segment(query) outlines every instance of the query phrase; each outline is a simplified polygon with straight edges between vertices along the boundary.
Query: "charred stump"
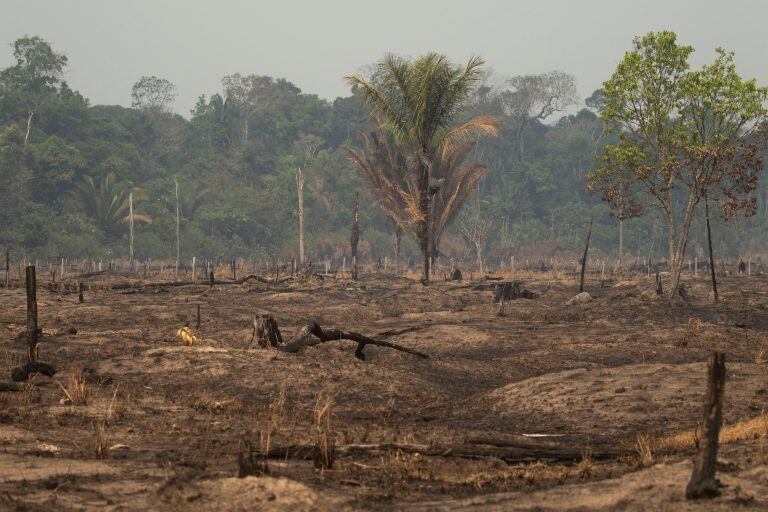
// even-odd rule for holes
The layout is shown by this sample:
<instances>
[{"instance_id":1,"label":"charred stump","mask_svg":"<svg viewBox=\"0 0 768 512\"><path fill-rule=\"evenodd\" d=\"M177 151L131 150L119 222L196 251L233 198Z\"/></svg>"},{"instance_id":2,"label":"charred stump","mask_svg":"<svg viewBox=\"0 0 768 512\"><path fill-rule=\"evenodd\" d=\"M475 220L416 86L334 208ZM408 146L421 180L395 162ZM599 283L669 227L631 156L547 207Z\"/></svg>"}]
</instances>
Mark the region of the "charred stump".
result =
<instances>
[{"instance_id":1,"label":"charred stump","mask_svg":"<svg viewBox=\"0 0 768 512\"><path fill-rule=\"evenodd\" d=\"M283 344L282 337L276 321L271 315L265 314L254 317L253 323L253 333L251 343L255 342L257 346L265 348L270 347L277 347Z\"/></svg>"}]
</instances>

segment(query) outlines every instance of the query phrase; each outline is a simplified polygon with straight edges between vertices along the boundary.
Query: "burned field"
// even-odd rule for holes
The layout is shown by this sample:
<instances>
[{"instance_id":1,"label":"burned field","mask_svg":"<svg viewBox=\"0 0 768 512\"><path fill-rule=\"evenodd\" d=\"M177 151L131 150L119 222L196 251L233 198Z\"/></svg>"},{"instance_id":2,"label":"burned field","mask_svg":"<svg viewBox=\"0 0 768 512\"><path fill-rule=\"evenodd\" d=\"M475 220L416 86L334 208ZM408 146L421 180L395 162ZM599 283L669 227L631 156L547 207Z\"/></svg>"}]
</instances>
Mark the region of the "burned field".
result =
<instances>
[{"instance_id":1,"label":"burned field","mask_svg":"<svg viewBox=\"0 0 768 512\"><path fill-rule=\"evenodd\" d=\"M311 278L278 284L247 280L241 284L167 286L159 278L140 281L117 275L86 278L83 304L75 290L50 290L47 281L38 282L39 357L59 370L53 378L39 375L18 384L9 383L11 370L27 361L24 288L0 289L0 381L17 390L0 391L0 508L12 510L106 509L125 510L347 510L362 509L484 510L577 509L602 510L725 510L737 506L749 511L768 509L768 364L768 281L762 277L723 277L720 305L710 304L706 279L685 280L691 303L674 307L656 293L653 277L627 275L586 286L593 300L565 305L579 291L574 276L533 273L521 277L534 298L510 300L501 311L494 299L495 280L436 282L428 287L386 275L363 274L359 281ZM717 477L725 484L720 497L704 503L684 500L706 389L706 358L714 350L726 352L727 378ZM272 315L287 343L307 324L353 332L426 354L428 358L386 347L366 345L360 359L355 341L330 339L290 353L252 343L253 321L257 315ZM186 347L176 332L187 324L197 338Z\"/></svg>"}]
</instances>

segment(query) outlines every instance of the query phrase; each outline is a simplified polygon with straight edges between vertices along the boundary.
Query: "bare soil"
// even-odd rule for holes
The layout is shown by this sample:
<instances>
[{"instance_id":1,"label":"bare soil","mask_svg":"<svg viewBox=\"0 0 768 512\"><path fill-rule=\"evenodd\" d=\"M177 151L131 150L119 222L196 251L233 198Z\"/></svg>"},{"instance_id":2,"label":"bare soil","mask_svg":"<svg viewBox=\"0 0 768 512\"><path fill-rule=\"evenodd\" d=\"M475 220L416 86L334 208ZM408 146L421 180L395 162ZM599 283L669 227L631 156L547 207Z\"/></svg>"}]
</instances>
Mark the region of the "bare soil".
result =
<instances>
[{"instance_id":1,"label":"bare soil","mask_svg":"<svg viewBox=\"0 0 768 512\"><path fill-rule=\"evenodd\" d=\"M725 423L734 424L760 416L768 404L768 278L733 276L723 278L720 305L710 304L706 279L686 279L690 304L673 306L656 294L654 277L626 276L586 287L593 301L565 306L578 290L572 275L527 274L524 284L537 298L509 302L502 317L488 282L437 282L427 287L390 276L365 274L359 282L329 279L280 284L198 285L108 290L108 282L126 282L127 276L89 277L83 305L74 291L49 290L45 281L39 285L40 357L60 370L54 379L37 376L19 392L0 392L0 510L676 510L768 510L768 434L722 444L719 464L723 495L708 502L687 502L684 497L693 450L656 450L656 439L697 429L706 383L705 359L713 349L727 353ZM259 448L268 432L270 447L317 443L315 406L331 398L329 438L337 445L382 443L441 445L463 444L474 438L525 439L581 449L587 458L577 462L529 461L511 465L490 456L472 459L396 451L337 457L332 468L317 468L311 460L268 460L269 475L238 477L238 456L243 438ZM428 353L429 360L386 348L367 346L365 362L354 357L356 343L340 340L309 347L297 354L250 347L251 321L256 314L273 314L286 339L309 322L354 331ZM26 351L23 325L26 317L24 289L0 289L0 381L8 381L11 368L24 362ZM72 376L86 368L86 403L63 403ZM198 337L192 346L183 346L176 333L186 323ZM604 461L588 456L607 449L620 455ZM201 305L202 327L195 328L197 305Z\"/></svg>"}]
</instances>

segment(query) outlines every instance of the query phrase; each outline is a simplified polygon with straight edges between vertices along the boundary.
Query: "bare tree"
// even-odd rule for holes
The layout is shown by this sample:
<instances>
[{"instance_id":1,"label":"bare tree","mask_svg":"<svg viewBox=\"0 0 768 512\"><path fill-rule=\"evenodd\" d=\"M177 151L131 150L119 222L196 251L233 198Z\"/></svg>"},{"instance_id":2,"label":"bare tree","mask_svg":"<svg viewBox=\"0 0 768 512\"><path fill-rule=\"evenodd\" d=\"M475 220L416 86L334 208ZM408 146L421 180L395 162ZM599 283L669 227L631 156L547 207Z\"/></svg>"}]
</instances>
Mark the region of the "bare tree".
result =
<instances>
[{"instance_id":1,"label":"bare tree","mask_svg":"<svg viewBox=\"0 0 768 512\"><path fill-rule=\"evenodd\" d=\"M483 273L483 248L486 236L492 227L492 222L490 218L482 216L480 205L479 190L475 209L471 208L471 212L466 211L466 206L462 213L456 221L456 226L459 231L474 248L475 252L475 256L478 272Z\"/></svg>"},{"instance_id":2,"label":"bare tree","mask_svg":"<svg viewBox=\"0 0 768 512\"><path fill-rule=\"evenodd\" d=\"M171 106L177 95L177 88L171 81L154 76L143 76L133 85L131 95L133 108L159 113L166 113L170 111Z\"/></svg>"},{"instance_id":3,"label":"bare tree","mask_svg":"<svg viewBox=\"0 0 768 512\"><path fill-rule=\"evenodd\" d=\"M304 195L305 173L309 168L319 148L325 142L320 138L311 134L300 133L295 145L301 161L296 172L296 179L298 206L299 228L299 259L301 267L304 268L306 258L305 249L304 208Z\"/></svg>"},{"instance_id":4,"label":"bare tree","mask_svg":"<svg viewBox=\"0 0 768 512\"><path fill-rule=\"evenodd\" d=\"M525 129L531 121L542 121L557 112L561 112L577 101L576 81L573 75L559 71L550 72L534 75L524 75L512 77L506 81L506 88L500 92L500 98L510 127L515 135L518 146L518 159L523 161L525 152L524 135Z\"/></svg>"},{"instance_id":5,"label":"bare tree","mask_svg":"<svg viewBox=\"0 0 768 512\"><path fill-rule=\"evenodd\" d=\"M226 97L231 100L240 108L243 125L242 136L242 143L246 144L248 140L248 128L251 117L261 108L272 91L274 84L274 80L269 76L244 75L237 73L223 77L222 83Z\"/></svg>"}]
</instances>

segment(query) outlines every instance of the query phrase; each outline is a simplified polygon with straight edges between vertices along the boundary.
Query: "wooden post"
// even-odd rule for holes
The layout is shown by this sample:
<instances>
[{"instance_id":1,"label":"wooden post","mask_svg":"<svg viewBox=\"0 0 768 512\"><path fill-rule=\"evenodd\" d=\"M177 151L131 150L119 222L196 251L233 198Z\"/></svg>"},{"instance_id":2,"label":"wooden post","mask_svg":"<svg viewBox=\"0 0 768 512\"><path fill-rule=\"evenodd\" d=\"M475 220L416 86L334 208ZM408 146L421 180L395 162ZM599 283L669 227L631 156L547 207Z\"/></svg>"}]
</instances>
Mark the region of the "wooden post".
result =
<instances>
[{"instance_id":1,"label":"wooden post","mask_svg":"<svg viewBox=\"0 0 768 512\"><path fill-rule=\"evenodd\" d=\"M694 257L694 278L698 277L697 276L698 270L698 262L697 257Z\"/></svg>"},{"instance_id":2,"label":"wooden post","mask_svg":"<svg viewBox=\"0 0 768 512\"><path fill-rule=\"evenodd\" d=\"M709 498L720 495L719 485L716 479L716 463L719 433L722 423L722 402L726 375L725 366L725 354L721 352L712 352L708 359L708 381L703 420L702 433L699 443L699 450L694 463L694 467L691 479L686 488L686 498L690 499Z\"/></svg>"},{"instance_id":3,"label":"wooden post","mask_svg":"<svg viewBox=\"0 0 768 512\"><path fill-rule=\"evenodd\" d=\"M80 280L79 285L79 292L78 299L79 303L84 303L84 294L83 296L84 289L84 285L82 280Z\"/></svg>"},{"instance_id":4,"label":"wooden post","mask_svg":"<svg viewBox=\"0 0 768 512\"><path fill-rule=\"evenodd\" d=\"M200 329L201 323L200 304L197 304L197 309L196 328L199 329Z\"/></svg>"},{"instance_id":5,"label":"wooden post","mask_svg":"<svg viewBox=\"0 0 768 512\"><path fill-rule=\"evenodd\" d=\"M210 288L212 291L214 284L214 271L210 271L209 278L209 282Z\"/></svg>"},{"instance_id":6,"label":"wooden post","mask_svg":"<svg viewBox=\"0 0 768 512\"><path fill-rule=\"evenodd\" d=\"M232 279L235 280L237 279L236 274L236 259L233 259L231 264L232 274Z\"/></svg>"},{"instance_id":7,"label":"wooden post","mask_svg":"<svg viewBox=\"0 0 768 512\"><path fill-rule=\"evenodd\" d=\"M38 339L37 307L36 294L36 271L34 266L27 266L26 271L26 285L27 307L27 332L29 355L29 362L36 362L36 347Z\"/></svg>"},{"instance_id":8,"label":"wooden post","mask_svg":"<svg viewBox=\"0 0 768 512\"><path fill-rule=\"evenodd\" d=\"M196 284L196 257L193 256L192 261L192 280L193 284Z\"/></svg>"},{"instance_id":9,"label":"wooden post","mask_svg":"<svg viewBox=\"0 0 768 512\"><path fill-rule=\"evenodd\" d=\"M60 276L60 281L63 283L64 278L65 274L65 262L64 258L61 259Z\"/></svg>"},{"instance_id":10,"label":"wooden post","mask_svg":"<svg viewBox=\"0 0 768 512\"><path fill-rule=\"evenodd\" d=\"M5 269L5 289L9 288L10 263L10 249L6 247Z\"/></svg>"}]
</instances>

